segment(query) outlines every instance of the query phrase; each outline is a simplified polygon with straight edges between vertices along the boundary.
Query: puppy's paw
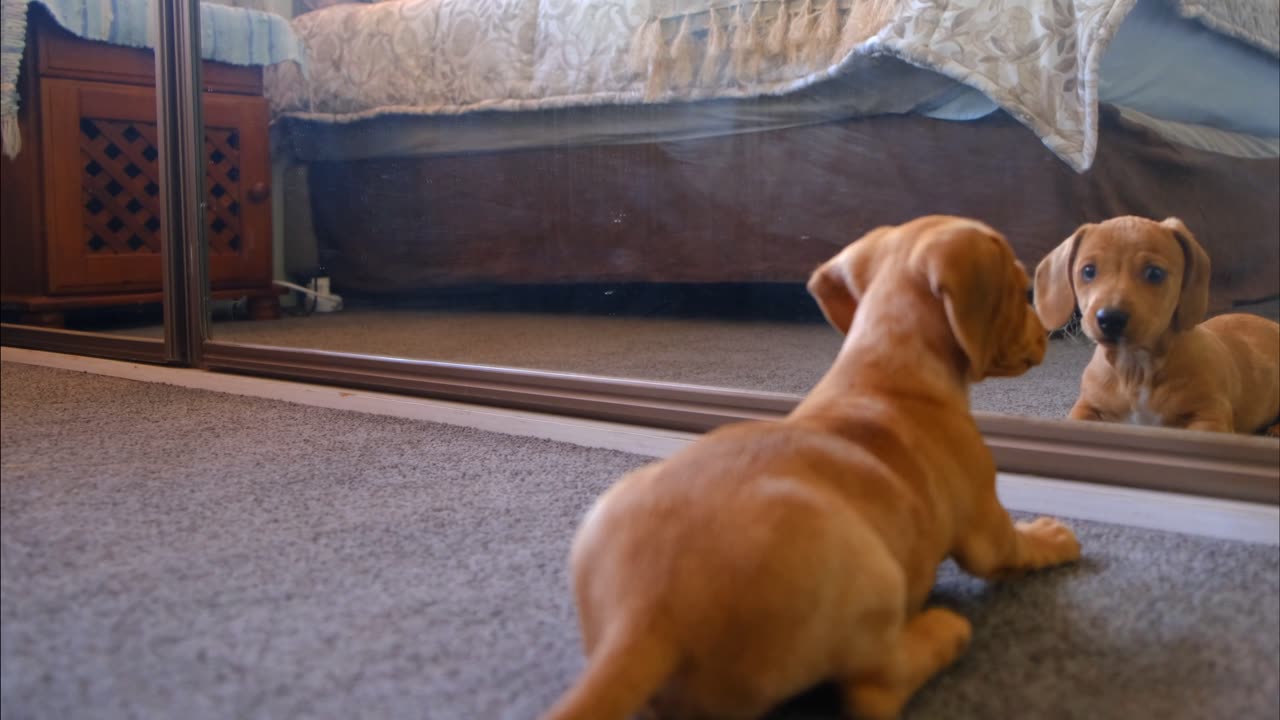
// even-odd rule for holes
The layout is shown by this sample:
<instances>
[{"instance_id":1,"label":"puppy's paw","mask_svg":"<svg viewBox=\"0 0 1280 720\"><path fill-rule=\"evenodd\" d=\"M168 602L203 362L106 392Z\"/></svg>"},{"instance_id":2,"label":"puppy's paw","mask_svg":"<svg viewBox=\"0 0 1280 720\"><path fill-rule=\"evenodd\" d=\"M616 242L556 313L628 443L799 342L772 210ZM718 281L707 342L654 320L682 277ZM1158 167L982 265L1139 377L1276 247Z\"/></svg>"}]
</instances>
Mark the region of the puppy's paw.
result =
<instances>
[{"instance_id":1,"label":"puppy's paw","mask_svg":"<svg viewBox=\"0 0 1280 720\"><path fill-rule=\"evenodd\" d=\"M861 720L888 720L899 717L903 708L917 689L930 678L956 661L969 645L972 635L972 624L963 616L946 608L929 608L908 620L902 636L902 646L881 656L887 664L866 677L851 681L844 689L847 714Z\"/></svg>"},{"instance_id":2,"label":"puppy's paw","mask_svg":"<svg viewBox=\"0 0 1280 720\"><path fill-rule=\"evenodd\" d=\"M1081 547L1073 531L1057 519L1046 517L1041 517L1029 522L1023 521L1015 524L1016 530L1028 540L1034 549L1032 556L1034 567L1043 567L1080 560L1081 554Z\"/></svg>"},{"instance_id":3,"label":"puppy's paw","mask_svg":"<svg viewBox=\"0 0 1280 720\"><path fill-rule=\"evenodd\" d=\"M935 662L940 666L949 665L962 655L969 645L972 637L972 624L968 619L951 610L942 608L932 608L924 610L912 623L913 631L917 629L931 639L936 653Z\"/></svg>"}]
</instances>

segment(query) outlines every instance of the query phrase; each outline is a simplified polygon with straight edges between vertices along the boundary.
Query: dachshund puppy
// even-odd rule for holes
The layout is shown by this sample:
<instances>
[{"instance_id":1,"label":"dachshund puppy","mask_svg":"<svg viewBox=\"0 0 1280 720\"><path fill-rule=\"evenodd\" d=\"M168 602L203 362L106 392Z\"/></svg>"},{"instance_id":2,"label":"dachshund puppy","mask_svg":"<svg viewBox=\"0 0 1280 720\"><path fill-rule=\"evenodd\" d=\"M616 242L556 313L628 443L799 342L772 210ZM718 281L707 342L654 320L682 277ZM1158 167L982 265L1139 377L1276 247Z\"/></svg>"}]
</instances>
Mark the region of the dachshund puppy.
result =
<instances>
[{"instance_id":1,"label":"dachshund puppy","mask_svg":"<svg viewBox=\"0 0 1280 720\"><path fill-rule=\"evenodd\" d=\"M868 718L894 718L919 687L961 655L971 636L970 622L950 610L924 607L939 563L949 555L979 577L996 578L1075 560L1080 548L1071 530L1051 518L1015 524L997 499L995 463L970 412L967 385L990 376L1017 376L1043 360L1047 334L1027 302L1028 276L1001 235L973 220L935 216L874 230L815 271L808 286L830 323L847 336L831 370L789 416L778 422L744 422L715 430L673 456L630 473L602 495L580 526L569 560L588 666L546 718L557 720L622 720L646 707L662 718L753 718L819 683L838 683L849 713Z\"/></svg>"},{"instance_id":2,"label":"dachshund puppy","mask_svg":"<svg viewBox=\"0 0 1280 720\"><path fill-rule=\"evenodd\" d=\"M1280 422L1280 324L1251 314L1225 314L1204 321L1209 299L1210 259L1183 223L1175 217L1159 222L1136 217L1118 217L1099 224L1084 224L1043 260L1036 269L1034 300L1036 311L1047 328L1061 328L1079 306L1084 333L1098 345L1083 374L1079 398L1069 413L1069 418L1224 432L1279 434Z\"/></svg>"}]
</instances>

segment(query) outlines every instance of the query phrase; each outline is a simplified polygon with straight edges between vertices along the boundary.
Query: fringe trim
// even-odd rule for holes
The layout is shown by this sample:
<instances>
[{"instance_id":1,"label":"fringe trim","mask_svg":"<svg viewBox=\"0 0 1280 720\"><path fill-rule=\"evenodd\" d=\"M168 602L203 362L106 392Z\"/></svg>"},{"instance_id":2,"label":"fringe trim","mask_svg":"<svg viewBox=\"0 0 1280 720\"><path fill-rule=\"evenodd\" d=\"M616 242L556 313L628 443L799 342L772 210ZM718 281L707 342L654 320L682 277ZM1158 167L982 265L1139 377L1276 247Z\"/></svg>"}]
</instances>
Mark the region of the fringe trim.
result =
<instances>
[{"instance_id":1,"label":"fringe trim","mask_svg":"<svg viewBox=\"0 0 1280 720\"><path fill-rule=\"evenodd\" d=\"M878 33L891 22L896 9L895 0L855 0L846 17L837 52L846 52L866 41ZM838 56L833 60L837 62L842 58Z\"/></svg>"},{"instance_id":2,"label":"fringe trim","mask_svg":"<svg viewBox=\"0 0 1280 720\"><path fill-rule=\"evenodd\" d=\"M673 67L673 59L664 34L659 25L654 33L652 62L650 63L648 83L646 87L646 100L651 102L657 99L662 93L670 90L670 79Z\"/></svg>"},{"instance_id":3,"label":"fringe trim","mask_svg":"<svg viewBox=\"0 0 1280 720\"><path fill-rule=\"evenodd\" d=\"M699 75L699 84L706 88L714 88L719 86L725 65L725 60L728 47L727 34L716 16L718 11L712 9L710 19L710 24L702 66Z\"/></svg>"},{"instance_id":4,"label":"fringe trim","mask_svg":"<svg viewBox=\"0 0 1280 720\"><path fill-rule=\"evenodd\" d=\"M646 102L675 93L722 87L725 83L748 85L762 80L764 75L781 78L821 71L842 60L855 47L880 32L892 18L898 0L741 0L695 13L647 20L638 30L628 51L628 63L635 78L643 80ZM769 19L768 8L774 8L775 15Z\"/></svg>"},{"instance_id":5,"label":"fringe trim","mask_svg":"<svg viewBox=\"0 0 1280 720\"><path fill-rule=\"evenodd\" d=\"M3 153L11 160L15 158L21 150L22 146L21 134L18 119L16 114L5 114L0 120L0 141L2 141Z\"/></svg>"},{"instance_id":6,"label":"fringe trim","mask_svg":"<svg viewBox=\"0 0 1280 720\"><path fill-rule=\"evenodd\" d=\"M815 40L810 51L809 62L815 65L830 62L833 50L840 38L842 28L838 4L838 0L828 0L818 19Z\"/></svg>"},{"instance_id":7,"label":"fringe trim","mask_svg":"<svg viewBox=\"0 0 1280 720\"><path fill-rule=\"evenodd\" d=\"M733 31L731 43L733 56L732 61L732 67L737 80L745 80L749 72L749 55L752 44L753 28L745 10L746 4L739 4L734 19L736 26Z\"/></svg>"},{"instance_id":8,"label":"fringe trim","mask_svg":"<svg viewBox=\"0 0 1280 720\"><path fill-rule=\"evenodd\" d=\"M776 18L767 38L765 49L771 57L784 57L787 53L789 46L791 13L789 8L783 3L779 8Z\"/></svg>"},{"instance_id":9,"label":"fringe trim","mask_svg":"<svg viewBox=\"0 0 1280 720\"><path fill-rule=\"evenodd\" d=\"M672 44L672 59L671 84L674 89L687 89L693 87L696 79L696 60L695 55L697 51L690 25L690 18L686 16L682 22L676 37Z\"/></svg>"},{"instance_id":10,"label":"fringe trim","mask_svg":"<svg viewBox=\"0 0 1280 720\"><path fill-rule=\"evenodd\" d=\"M797 63L806 60L799 55L808 43L810 38L814 37L817 23L817 14L814 4L814 0L805 0L798 18L792 22L788 39L787 61L791 63Z\"/></svg>"},{"instance_id":11,"label":"fringe trim","mask_svg":"<svg viewBox=\"0 0 1280 720\"><path fill-rule=\"evenodd\" d=\"M637 31L629 49L628 64L633 74L641 79L650 76L650 68L656 54L657 35L661 32L661 25L659 20L649 20Z\"/></svg>"},{"instance_id":12,"label":"fringe trim","mask_svg":"<svg viewBox=\"0 0 1280 720\"><path fill-rule=\"evenodd\" d=\"M1 0L3 23L0 23L0 44L4 49L0 54L0 149L9 159L14 159L20 151L22 144L18 116L21 99L17 90L28 21L28 2L24 0Z\"/></svg>"}]
</instances>

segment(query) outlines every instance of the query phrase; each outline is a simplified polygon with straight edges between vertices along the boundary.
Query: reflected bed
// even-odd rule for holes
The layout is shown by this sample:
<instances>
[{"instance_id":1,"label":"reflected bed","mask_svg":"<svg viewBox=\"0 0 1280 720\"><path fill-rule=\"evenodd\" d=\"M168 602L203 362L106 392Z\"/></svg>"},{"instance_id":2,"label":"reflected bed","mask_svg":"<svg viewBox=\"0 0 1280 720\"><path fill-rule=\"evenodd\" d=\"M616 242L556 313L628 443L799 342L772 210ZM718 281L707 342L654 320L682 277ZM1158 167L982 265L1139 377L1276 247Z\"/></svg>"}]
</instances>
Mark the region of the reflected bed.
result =
<instances>
[{"instance_id":1,"label":"reflected bed","mask_svg":"<svg viewBox=\"0 0 1280 720\"><path fill-rule=\"evenodd\" d=\"M803 76L783 62L747 83L664 87L654 93L653 63L648 77L584 75L596 94L590 100L556 102L554 93L495 105L486 87L435 92L376 80L426 65L421 46L397 46L406 33L388 32L386 47L360 44L382 32L359 28L426 8L421 0L396 0L368 5L342 5L295 18L293 26L311 53L309 77L284 67L267 76L268 93L279 114L274 133L291 181L299 186L286 223L291 271L306 274L322 264L340 290L406 292L470 283L663 282L799 282L835 249L870 227L937 211L981 217L1006 233L1025 262L1032 265L1080 223L1126 213L1184 218L1214 259L1214 309L1280 294L1280 142L1280 73L1274 52L1184 18L1166 1L1076 3L1079 27L1057 37L1061 57L1074 62L1066 73L1037 75L1041 66L1005 58L1027 86L1047 78L1097 82L1085 90L1027 100L1013 87L983 87L982 80L957 81L954 62L923 62L907 42L885 43ZM667 2L666 37L677 60L682 34L699 32L698 14L674 12L690 2ZM335 57L350 63L359 49L392 64L370 70L363 86L332 66ZM507 96L538 90L538 37L526 85L504 80ZM625 67L607 56L612 35L595 39L601 68ZM1098 53L1070 49L1092 30ZM484 79L520 71L497 67ZM1106 33L1116 34L1104 55Z\"/></svg>"}]
</instances>

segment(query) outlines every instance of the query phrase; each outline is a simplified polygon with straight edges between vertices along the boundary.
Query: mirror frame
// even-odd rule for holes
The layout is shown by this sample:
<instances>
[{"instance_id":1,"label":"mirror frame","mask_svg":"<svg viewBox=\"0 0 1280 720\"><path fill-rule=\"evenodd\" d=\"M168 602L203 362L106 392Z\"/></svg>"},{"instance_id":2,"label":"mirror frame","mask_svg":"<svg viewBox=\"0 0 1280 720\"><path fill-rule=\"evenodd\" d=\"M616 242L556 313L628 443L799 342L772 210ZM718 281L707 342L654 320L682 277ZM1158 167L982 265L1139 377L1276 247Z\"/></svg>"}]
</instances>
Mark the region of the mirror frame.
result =
<instances>
[{"instance_id":1,"label":"mirror frame","mask_svg":"<svg viewBox=\"0 0 1280 720\"><path fill-rule=\"evenodd\" d=\"M800 401L798 396L563 373L209 341L202 351L207 369L426 397L700 433L736 421L781 419ZM975 412L974 416L1001 471L1126 487L1280 505L1280 442L1270 438L1024 417Z\"/></svg>"}]
</instances>

